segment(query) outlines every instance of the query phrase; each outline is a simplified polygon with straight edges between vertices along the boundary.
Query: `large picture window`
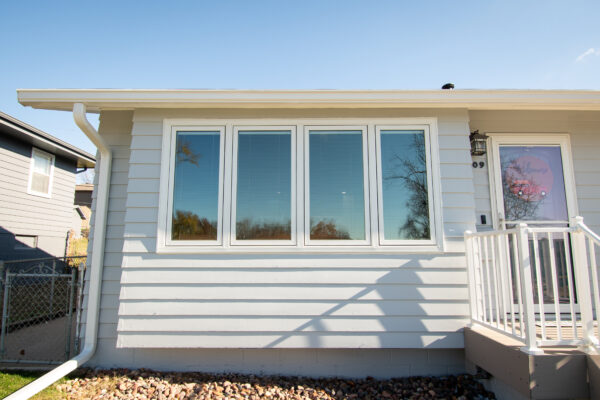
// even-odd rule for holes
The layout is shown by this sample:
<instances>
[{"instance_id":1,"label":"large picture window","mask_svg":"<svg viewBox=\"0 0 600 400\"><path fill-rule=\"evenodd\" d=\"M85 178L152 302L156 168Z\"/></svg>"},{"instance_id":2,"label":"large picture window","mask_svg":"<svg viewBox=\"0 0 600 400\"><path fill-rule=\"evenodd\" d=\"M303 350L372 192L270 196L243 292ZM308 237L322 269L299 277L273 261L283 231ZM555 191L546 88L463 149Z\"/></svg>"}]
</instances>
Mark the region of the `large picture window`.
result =
<instances>
[{"instance_id":1,"label":"large picture window","mask_svg":"<svg viewBox=\"0 0 600 400\"><path fill-rule=\"evenodd\" d=\"M169 238L171 242L185 241L197 244L217 244L221 242L221 232L222 154L222 130L218 128L201 130L177 130L173 135L173 146L174 152L171 160L172 170L172 186L170 208Z\"/></svg>"},{"instance_id":2,"label":"large picture window","mask_svg":"<svg viewBox=\"0 0 600 400\"><path fill-rule=\"evenodd\" d=\"M295 242L295 223L292 203L295 184L293 172L295 159L294 152L295 128L255 128L235 128L233 168L234 177L233 181L232 234L232 242L242 244L290 244Z\"/></svg>"},{"instance_id":3,"label":"large picture window","mask_svg":"<svg viewBox=\"0 0 600 400\"><path fill-rule=\"evenodd\" d=\"M415 241L431 241L432 237L431 224L431 209L432 203L430 170L428 156L428 135L425 129L399 129L392 127L377 127L378 179L380 244L403 244Z\"/></svg>"},{"instance_id":4,"label":"large picture window","mask_svg":"<svg viewBox=\"0 0 600 400\"><path fill-rule=\"evenodd\" d=\"M308 141L306 161L308 170L306 183L307 199L306 224L308 228L307 243L323 244L368 243L368 221L366 217L368 196L365 161L367 157L364 129L316 128L307 128L306 137Z\"/></svg>"},{"instance_id":5,"label":"large picture window","mask_svg":"<svg viewBox=\"0 0 600 400\"><path fill-rule=\"evenodd\" d=\"M437 128L435 119L392 119L373 121L348 119L329 124L307 120L282 120L254 123L250 120L211 121L207 124L197 121L165 120L161 180L161 188L157 252L301 252L438 251L442 249L439 165L437 153Z\"/></svg>"}]
</instances>

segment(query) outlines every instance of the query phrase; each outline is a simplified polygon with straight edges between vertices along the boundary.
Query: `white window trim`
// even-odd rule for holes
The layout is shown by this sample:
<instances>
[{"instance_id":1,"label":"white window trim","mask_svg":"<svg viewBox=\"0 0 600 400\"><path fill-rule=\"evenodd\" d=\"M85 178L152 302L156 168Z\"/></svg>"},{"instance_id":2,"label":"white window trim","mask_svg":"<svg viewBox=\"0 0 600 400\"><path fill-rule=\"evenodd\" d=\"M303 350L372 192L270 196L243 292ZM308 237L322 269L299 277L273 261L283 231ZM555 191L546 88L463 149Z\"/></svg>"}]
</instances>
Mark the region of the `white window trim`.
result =
<instances>
[{"instance_id":1,"label":"white window trim","mask_svg":"<svg viewBox=\"0 0 600 400\"><path fill-rule=\"evenodd\" d=\"M164 229L166 233L165 238L165 246L220 246L223 242L223 191L225 134L225 126L219 126L175 125L171 127L170 141L168 151L168 171L169 175L168 184L167 216L172 216L173 208L175 157L177 132L219 132L220 137L219 144L219 170L218 209L217 232L217 240L172 240L172 221L165 219L165 224Z\"/></svg>"},{"instance_id":2,"label":"white window trim","mask_svg":"<svg viewBox=\"0 0 600 400\"><path fill-rule=\"evenodd\" d=\"M54 173L55 159L55 155L36 148L32 147L30 164L27 193L33 195L47 198L51 198L52 192ZM48 189L48 193L40 192L36 191L32 189L33 173L34 173L35 163L34 155L38 155L50 158L51 162Z\"/></svg>"},{"instance_id":3,"label":"white window trim","mask_svg":"<svg viewBox=\"0 0 600 400\"><path fill-rule=\"evenodd\" d=\"M561 151L562 162L568 218L579 215L570 139L569 133L500 133L486 132L489 138L488 163L490 170L490 185L489 185L492 210L492 220L494 229L504 229L500 220L500 213L505 215L503 195L501 184L500 157L499 150L500 146L553 146L560 147ZM553 221L549 223L569 223L569 221Z\"/></svg>"},{"instance_id":4,"label":"white window trim","mask_svg":"<svg viewBox=\"0 0 600 400\"><path fill-rule=\"evenodd\" d=\"M369 185L368 164L368 143L367 126L353 125L304 125L305 147L304 151L305 169L304 173L305 189L304 205L305 211L305 245L310 246L320 245L323 246L343 246L370 245L371 241L370 224ZM360 131L362 140L363 170L364 221L365 233L365 240L310 240L310 156L309 152L310 146L310 131Z\"/></svg>"},{"instance_id":5,"label":"white window trim","mask_svg":"<svg viewBox=\"0 0 600 400\"><path fill-rule=\"evenodd\" d=\"M233 130L234 135L233 138L231 200L231 225L230 229L231 235L231 246L238 246L244 245L251 246L257 246L261 245L268 246L272 246L295 245L297 240L296 223L296 202L297 204L296 194L296 125L290 125L277 126L269 125L262 126L256 125L234 125ZM290 215L291 221L291 240L240 240L236 239L236 222L237 200L237 182L238 160L238 143L240 131L246 132L250 131L289 131L291 134L290 140L291 162Z\"/></svg>"},{"instance_id":6,"label":"white window trim","mask_svg":"<svg viewBox=\"0 0 600 400\"><path fill-rule=\"evenodd\" d=\"M442 194L439 155L437 117L424 117L422 118L334 118L308 119L304 118L284 119L163 119L163 131L156 252L160 254L344 254L404 254L411 253L440 254L444 252L444 242L442 218ZM368 157L363 160L368 166L368 178L365 189L368 200L365 205L366 213L373 216L364 228L371 233L367 236L369 244L356 244L356 241L350 241L352 245L322 245L318 243L308 245L306 238L307 225L305 212L306 205L296 204L296 233L301 233L296 238L296 245L232 245L230 232L232 221L233 132L235 127L253 128L274 126L296 127L295 176L295 202L301 199L306 199L305 187L307 178L304 158L309 144L305 139L306 128L325 127L329 130L333 127L366 127L366 145ZM432 244L426 244L416 240L404 245L381 245L379 241L379 222L375 216L377 212L377 185L369 182L377 178L376 147L376 126L392 126L397 129L415 125L429 127L429 157L431 161L431 173L432 201L429 212L434 214L430 221L432 236L436 242ZM223 212L220 216L222 239L221 244L193 244L187 241L167 245L168 207L172 185L170 181L172 133L175 127L181 131L183 126L189 130L216 129L224 129L224 139L220 143L224 147L221 157L221 170L223 174L220 182L223 186L220 203Z\"/></svg>"},{"instance_id":7,"label":"white window trim","mask_svg":"<svg viewBox=\"0 0 600 400\"><path fill-rule=\"evenodd\" d=\"M427 177L428 205L430 227L436 227L439 225L434 220L435 216L434 207L434 194L432 173L433 169L431 158L432 151L430 141L430 125L376 125L376 137L377 187L379 234L379 243L382 245L395 245L402 246L414 244L429 245L434 245L436 242L436 235L437 233L435 229L430 229L431 239L413 240L401 240L385 239L384 232L384 210L382 184L383 180L383 171L381 161L381 131L423 131L425 148Z\"/></svg>"}]
</instances>

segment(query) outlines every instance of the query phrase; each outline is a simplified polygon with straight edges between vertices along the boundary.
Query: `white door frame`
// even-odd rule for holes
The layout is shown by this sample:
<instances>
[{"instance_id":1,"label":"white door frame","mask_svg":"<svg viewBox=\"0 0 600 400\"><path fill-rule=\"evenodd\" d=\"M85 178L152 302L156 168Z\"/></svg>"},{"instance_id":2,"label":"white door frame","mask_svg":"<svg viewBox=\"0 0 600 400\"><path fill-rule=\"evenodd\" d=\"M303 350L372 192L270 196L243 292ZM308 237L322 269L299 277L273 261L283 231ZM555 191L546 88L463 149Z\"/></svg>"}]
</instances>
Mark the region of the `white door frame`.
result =
<instances>
[{"instance_id":1,"label":"white door frame","mask_svg":"<svg viewBox=\"0 0 600 400\"><path fill-rule=\"evenodd\" d=\"M504 202L501 181L501 175L499 149L500 145L547 146L559 146L561 150L568 219L578 215L577 200L569 134L563 133L559 134L553 133L485 133L489 136L488 151L488 160L490 184L490 194L493 226L495 230L505 229L503 218L505 214L504 209Z\"/></svg>"}]
</instances>

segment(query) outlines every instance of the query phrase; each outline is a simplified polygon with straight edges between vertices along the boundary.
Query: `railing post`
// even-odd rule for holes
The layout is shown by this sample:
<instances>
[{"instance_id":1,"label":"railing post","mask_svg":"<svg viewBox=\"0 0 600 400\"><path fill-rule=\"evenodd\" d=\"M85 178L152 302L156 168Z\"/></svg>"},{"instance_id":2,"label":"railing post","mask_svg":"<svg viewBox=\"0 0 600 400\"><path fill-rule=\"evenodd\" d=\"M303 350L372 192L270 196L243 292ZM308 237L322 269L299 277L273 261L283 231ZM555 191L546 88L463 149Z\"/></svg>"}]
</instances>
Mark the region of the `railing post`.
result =
<instances>
[{"instance_id":1,"label":"railing post","mask_svg":"<svg viewBox=\"0 0 600 400\"><path fill-rule=\"evenodd\" d=\"M521 290L523 297L523 306L524 310L520 310L521 318L525 319L526 346L520 349L529 354L543 354L543 350L537 347L535 312L534 305L532 272L529 248L528 233L527 224L523 223L518 223L517 228L519 266L518 270L520 275Z\"/></svg>"},{"instance_id":2,"label":"railing post","mask_svg":"<svg viewBox=\"0 0 600 400\"><path fill-rule=\"evenodd\" d=\"M465 247L465 251L467 266L469 294L470 299L470 308L471 322L478 320L478 315L477 302L478 300L476 296L476 284L474 266L474 258L473 239L470 235L473 233L469 230L464 232Z\"/></svg>"},{"instance_id":3,"label":"railing post","mask_svg":"<svg viewBox=\"0 0 600 400\"><path fill-rule=\"evenodd\" d=\"M589 273L585 239L585 235L579 225L583 223L583 218L578 216L571 219L571 227L577 228L571 233L572 243L573 264L575 279L575 285L582 324L584 347L591 350L598 346L598 341L594 333L592 301L590 287L590 277Z\"/></svg>"},{"instance_id":4,"label":"railing post","mask_svg":"<svg viewBox=\"0 0 600 400\"><path fill-rule=\"evenodd\" d=\"M3 303L1 320L0 337L0 360L3 360L5 357L5 345L6 337L8 330L7 328L9 320L8 311L9 294L10 286L10 278L9 271L6 269L4 283Z\"/></svg>"}]
</instances>

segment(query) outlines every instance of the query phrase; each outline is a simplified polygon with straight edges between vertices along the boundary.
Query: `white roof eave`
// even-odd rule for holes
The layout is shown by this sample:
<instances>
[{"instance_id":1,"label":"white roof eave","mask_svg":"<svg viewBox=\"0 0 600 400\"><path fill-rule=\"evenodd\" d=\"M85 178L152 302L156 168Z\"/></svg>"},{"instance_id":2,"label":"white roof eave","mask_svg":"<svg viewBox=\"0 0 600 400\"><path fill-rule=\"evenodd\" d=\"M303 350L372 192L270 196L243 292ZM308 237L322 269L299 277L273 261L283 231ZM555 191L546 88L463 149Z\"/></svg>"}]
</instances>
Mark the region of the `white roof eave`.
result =
<instances>
[{"instance_id":1,"label":"white roof eave","mask_svg":"<svg viewBox=\"0 0 600 400\"><path fill-rule=\"evenodd\" d=\"M18 100L22 105L40 109L59 110L72 110L75 103L84 103L90 112L112 109L166 108L461 108L476 110L600 110L600 91L582 90L194 90L166 89L162 90L136 89L18 89Z\"/></svg>"}]
</instances>

